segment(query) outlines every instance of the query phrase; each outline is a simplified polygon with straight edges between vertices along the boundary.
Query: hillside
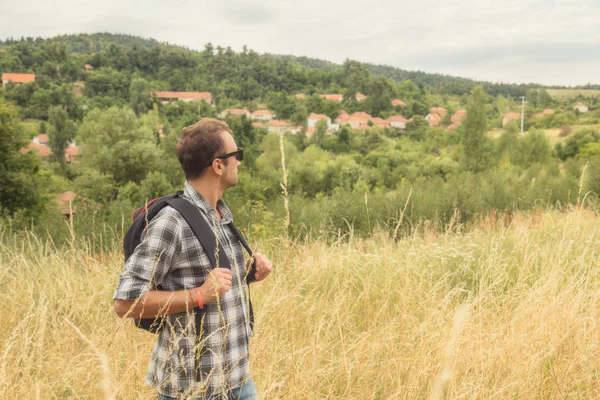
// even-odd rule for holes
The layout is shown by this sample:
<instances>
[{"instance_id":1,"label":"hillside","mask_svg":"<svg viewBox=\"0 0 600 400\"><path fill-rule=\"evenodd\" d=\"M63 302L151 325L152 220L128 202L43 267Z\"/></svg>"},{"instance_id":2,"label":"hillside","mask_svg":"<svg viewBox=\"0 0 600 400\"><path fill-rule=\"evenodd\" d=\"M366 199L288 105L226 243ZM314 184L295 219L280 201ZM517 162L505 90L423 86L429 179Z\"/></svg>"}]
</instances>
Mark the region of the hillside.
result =
<instances>
[{"instance_id":1,"label":"hillside","mask_svg":"<svg viewBox=\"0 0 600 400\"><path fill-rule=\"evenodd\" d=\"M434 88L442 94L455 95L462 95L469 92L477 85L483 85L486 92L492 95L502 94L516 97L524 95L528 89L542 88L542 85L534 84L517 84L477 81L467 78L420 71L410 71L391 66L366 63L359 63L371 74L395 80L395 81L410 80L417 85ZM22 38L17 40L31 45L54 44L65 46L67 53L84 54L95 53L109 49L114 46L126 51L137 49L160 49L164 51L171 51L175 50L190 54L198 54L202 52L173 44L161 42L152 39L123 34L101 33L85 34L62 35L47 39L37 38ZM258 55L260 58L281 60L311 70L319 70L329 72L342 68L343 66L329 61L302 56L266 54ZM0 41L0 48L15 43L13 39L8 39L3 42ZM231 52L231 48L222 48L227 52ZM221 49L217 45L215 49ZM206 45L212 47L210 43ZM562 87L553 87L557 89Z\"/></svg>"}]
</instances>

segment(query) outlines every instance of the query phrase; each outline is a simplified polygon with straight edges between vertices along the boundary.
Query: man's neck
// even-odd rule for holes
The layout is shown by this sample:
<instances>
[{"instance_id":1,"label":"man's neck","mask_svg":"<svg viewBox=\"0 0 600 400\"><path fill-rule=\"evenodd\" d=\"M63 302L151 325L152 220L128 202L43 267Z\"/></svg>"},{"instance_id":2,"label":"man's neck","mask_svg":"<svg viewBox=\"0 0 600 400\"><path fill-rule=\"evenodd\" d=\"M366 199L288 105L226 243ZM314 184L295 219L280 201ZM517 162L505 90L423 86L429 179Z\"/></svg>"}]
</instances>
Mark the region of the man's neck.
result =
<instances>
[{"instance_id":1,"label":"man's neck","mask_svg":"<svg viewBox=\"0 0 600 400\"><path fill-rule=\"evenodd\" d=\"M188 183L209 203L214 210L218 212L217 207L217 202L222 198L223 192L218 183L210 180L201 178L198 178L194 180L188 180Z\"/></svg>"}]
</instances>

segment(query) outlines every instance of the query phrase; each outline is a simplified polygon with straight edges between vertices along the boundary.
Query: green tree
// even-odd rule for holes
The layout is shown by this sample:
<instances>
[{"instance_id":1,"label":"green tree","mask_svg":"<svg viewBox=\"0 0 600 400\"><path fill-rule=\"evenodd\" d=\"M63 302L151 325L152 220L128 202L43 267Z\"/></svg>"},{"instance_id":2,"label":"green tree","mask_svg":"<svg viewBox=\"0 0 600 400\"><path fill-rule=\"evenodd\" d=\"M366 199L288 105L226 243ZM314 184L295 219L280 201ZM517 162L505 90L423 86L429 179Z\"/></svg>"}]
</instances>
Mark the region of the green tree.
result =
<instances>
[{"instance_id":1,"label":"green tree","mask_svg":"<svg viewBox=\"0 0 600 400\"><path fill-rule=\"evenodd\" d=\"M75 137L77 131L77 127L75 123L69 119L67 112L60 106L54 106L48 111L49 117L49 130L48 135L49 141L49 145L57 161L63 165L65 162L65 157L64 152L69 143L72 142Z\"/></svg>"},{"instance_id":2,"label":"green tree","mask_svg":"<svg viewBox=\"0 0 600 400\"><path fill-rule=\"evenodd\" d=\"M139 116L147 111L151 107L150 86L148 82L144 79L140 78L133 78L130 85L129 94L129 103L131 107L136 113Z\"/></svg>"},{"instance_id":3,"label":"green tree","mask_svg":"<svg viewBox=\"0 0 600 400\"><path fill-rule=\"evenodd\" d=\"M97 109L90 112L85 118L78 132L78 137L83 147L83 153L81 162L84 167L96 169L102 174L112 176L119 187L129 182L141 182L149 172L156 170L163 155L156 143L156 138L152 128L145 124L140 124L133 111L127 108L113 107L103 111Z\"/></svg>"},{"instance_id":4,"label":"green tree","mask_svg":"<svg viewBox=\"0 0 600 400\"><path fill-rule=\"evenodd\" d=\"M0 211L12 215L21 211L26 217L37 217L40 213L45 202L45 187L39 174L39 159L30 152L20 152L29 143L26 135L19 124L18 112L15 106L8 103L0 95Z\"/></svg>"},{"instance_id":5,"label":"green tree","mask_svg":"<svg viewBox=\"0 0 600 400\"><path fill-rule=\"evenodd\" d=\"M514 150L511 154L511 159L512 163L526 168L530 166L534 163L546 163L550 158L550 144L543 131L538 129L532 129L526 133L523 137L518 140Z\"/></svg>"},{"instance_id":6,"label":"green tree","mask_svg":"<svg viewBox=\"0 0 600 400\"><path fill-rule=\"evenodd\" d=\"M486 95L482 86L476 86L473 90L466 108L467 114L463 122L463 150L462 165L466 170L474 172L480 172L485 170L489 166L490 160L490 148L489 139L485 136L487 124L486 117Z\"/></svg>"},{"instance_id":7,"label":"green tree","mask_svg":"<svg viewBox=\"0 0 600 400\"><path fill-rule=\"evenodd\" d=\"M314 138L317 145L322 142L322 141L326 134L328 126L327 121L328 120L322 119L316 122L315 129Z\"/></svg>"}]
</instances>

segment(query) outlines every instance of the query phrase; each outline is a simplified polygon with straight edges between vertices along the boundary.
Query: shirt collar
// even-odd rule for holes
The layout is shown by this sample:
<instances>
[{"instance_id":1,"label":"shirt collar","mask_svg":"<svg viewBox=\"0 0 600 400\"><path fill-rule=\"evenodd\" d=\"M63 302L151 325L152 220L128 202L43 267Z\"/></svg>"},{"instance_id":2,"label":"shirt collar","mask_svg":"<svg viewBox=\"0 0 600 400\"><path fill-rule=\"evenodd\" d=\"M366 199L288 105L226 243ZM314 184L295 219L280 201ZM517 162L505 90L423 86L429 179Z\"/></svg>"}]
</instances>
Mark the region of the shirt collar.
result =
<instances>
[{"instance_id":1,"label":"shirt collar","mask_svg":"<svg viewBox=\"0 0 600 400\"><path fill-rule=\"evenodd\" d=\"M208 216L212 218L217 218L216 212L203 196L186 180L184 186L184 196L200 209L204 213ZM222 216L221 223L225 224L231 222L233 218L230 210L224 202L220 198L217 203L217 208Z\"/></svg>"}]
</instances>

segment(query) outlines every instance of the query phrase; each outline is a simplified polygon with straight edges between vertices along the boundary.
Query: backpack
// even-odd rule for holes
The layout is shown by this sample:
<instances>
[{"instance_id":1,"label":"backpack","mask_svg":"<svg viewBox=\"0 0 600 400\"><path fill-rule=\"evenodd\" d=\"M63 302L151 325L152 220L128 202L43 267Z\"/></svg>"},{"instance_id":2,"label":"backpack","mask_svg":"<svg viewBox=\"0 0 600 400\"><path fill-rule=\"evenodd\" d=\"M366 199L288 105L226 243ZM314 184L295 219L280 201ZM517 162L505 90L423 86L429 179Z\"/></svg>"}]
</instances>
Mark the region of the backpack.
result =
<instances>
[{"instance_id":1,"label":"backpack","mask_svg":"<svg viewBox=\"0 0 600 400\"><path fill-rule=\"evenodd\" d=\"M141 241L141 236L147 225L164 207L171 206L180 213L189 225L204 249L213 267L217 267L215 255L215 250L217 246L216 239L213 231L196 206L182 197L183 191L178 192L154 199L146 204L136 209L132 216L132 225L125 234L123 246L125 261L127 261ZM164 327L165 317L158 317L154 318L134 319L136 327L158 334ZM253 253L239 230L232 221L229 225L232 232L246 250L251 258ZM229 260L222 246L219 246L219 267L230 269ZM194 307L196 325L197 329L201 329L202 310ZM250 323L252 329L254 325L254 316L250 296L249 285L248 292ZM246 277L247 284L255 280L255 264L253 262L250 273Z\"/></svg>"}]
</instances>

